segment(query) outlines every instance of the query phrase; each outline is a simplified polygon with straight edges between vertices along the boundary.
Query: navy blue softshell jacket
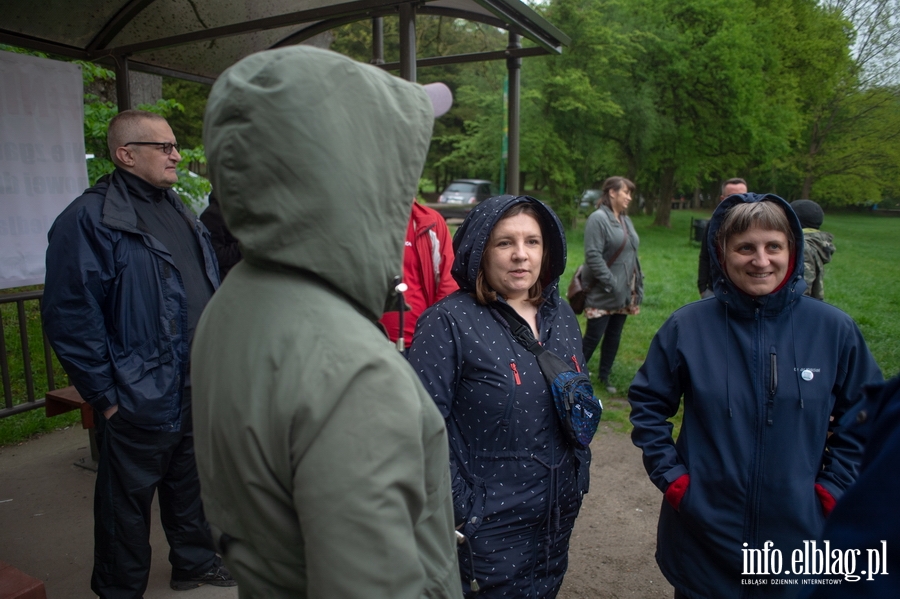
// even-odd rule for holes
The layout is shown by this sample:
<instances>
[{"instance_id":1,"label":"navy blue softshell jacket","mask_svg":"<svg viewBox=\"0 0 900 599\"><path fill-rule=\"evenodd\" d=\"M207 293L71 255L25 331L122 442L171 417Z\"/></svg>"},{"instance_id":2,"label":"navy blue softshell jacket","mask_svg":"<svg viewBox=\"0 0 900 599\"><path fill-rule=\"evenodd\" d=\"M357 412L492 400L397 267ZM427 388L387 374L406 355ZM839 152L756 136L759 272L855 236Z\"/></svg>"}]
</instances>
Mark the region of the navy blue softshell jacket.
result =
<instances>
[{"instance_id":1,"label":"navy blue softshell jacket","mask_svg":"<svg viewBox=\"0 0 900 599\"><path fill-rule=\"evenodd\" d=\"M473 549L474 566L466 547L460 549L460 566L467 592L472 571L481 589L479 597L511 596L524 598L556 596L567 566L568 541L588 483L589 449L575 449L566 442L547 384L533 354L515 341L504 318L493 308L478 304L472 295L487 241L500 216L516 203L531 202L541 215L545 246L549 246L549 264L545 265L543 301L539 309L539 342L575 367L584 370L579 324L569 305L559 299L558 280L565 268L566 248L562 226L554 213L537 200L524 196L497 196L475 206L454 237L455 261L451 272L461 288L422 313L408 357L445 419L449 435L455 519Z\"/></svg>"},{"instance_id":2,"label":"navy blue softshell jacket","mask_svg":"<svg viewBox=\"0 0 900 599\"><path fill-rule=\"evenodd\" d=\"M124 179L116 170L72 202L57 218L49 232L42 314L44 329L60 361L79 394L99 412L118 404L120 415L131 424L150 430L179 430L181 425L181 398L191 350L187 336L187 298L182 279L168 250L154 237L138 228L137 217ZM207 228L186 208L173 190L165 194L191 227L203 253L205 271L214 289L219 285L218 267Z\"/></svg>"},{"instance_id":3,"label":"navy blue softshell jacket","mask_svg":"<svg viewBox=\"0 0 900 599\"><path fill-rule=\"evenodd\" d=\"M794 250L794 268L787 283L771 294L757 298L742 293L727 279L717 258L710 262L714 296L677 309L658 331L629 390L634 443L643 450L644 465L653 483L662 491L683 474L690 473L690 483L677 512L663 499L659 520L657 560L663 574L678 589L691 598L793 597L798 586L742 586L742 579L767 578L743 575L742 549L761 549L768 540L781 552L784 566L790 567L792 552L818 537L824 523L822 507L813 487L817 482L838 499L856 477L862 453L862 437L837 425L841 417L857 400L863 385L883 380L855 322L838 308L804 295L802 232L799 221L788 204L774 195L747 194L731 196L721 203L712 217L707 242L711 257L718 256L714 241L726 211L737 202L773 201L784 208L798 243ZM676 443L668 419L675 414L683 400L684 411L681 432Z\"/></svg>"}]
</instances>

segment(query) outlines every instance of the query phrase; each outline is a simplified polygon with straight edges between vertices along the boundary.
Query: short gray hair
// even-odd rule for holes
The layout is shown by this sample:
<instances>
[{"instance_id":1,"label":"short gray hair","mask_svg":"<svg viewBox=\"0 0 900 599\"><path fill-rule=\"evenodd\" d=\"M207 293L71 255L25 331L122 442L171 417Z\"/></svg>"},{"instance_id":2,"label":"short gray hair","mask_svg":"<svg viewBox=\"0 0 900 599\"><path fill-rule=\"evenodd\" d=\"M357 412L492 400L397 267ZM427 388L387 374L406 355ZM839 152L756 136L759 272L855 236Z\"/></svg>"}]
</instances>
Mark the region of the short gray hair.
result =
<instances>
[{"instance_id":1,"label":"short gray hair","mask_svg":"<svg viewBox=\"0 0 900 599\"><path fill-rule=\"evenodd\" d=\"M145 121L160 121L167 122L165 118L157 114L151 112L140 110L126 110L119 113L111 119L108 126L107 141L110 156L113 162L117 164L116 154L116 149L131 141L143 141L145 140L135 139L139 134L140 124Z\"/></svg>"}]
</instances>

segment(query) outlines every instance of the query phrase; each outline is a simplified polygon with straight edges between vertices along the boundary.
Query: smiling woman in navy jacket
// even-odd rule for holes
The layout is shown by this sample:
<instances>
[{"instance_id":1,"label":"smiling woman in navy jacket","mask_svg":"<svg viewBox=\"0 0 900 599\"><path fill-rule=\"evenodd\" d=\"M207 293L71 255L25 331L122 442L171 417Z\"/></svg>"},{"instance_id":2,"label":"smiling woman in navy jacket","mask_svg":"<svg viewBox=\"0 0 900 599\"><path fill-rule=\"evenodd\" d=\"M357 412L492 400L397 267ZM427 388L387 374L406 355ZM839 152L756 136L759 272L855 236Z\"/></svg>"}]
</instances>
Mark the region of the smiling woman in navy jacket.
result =
<instances>
[{"instance_id":1,"label":"smiling woman in navy jacket","mask_svg":"<svg viewBox=\"0 0 900 599\"><path fill-rule=\"evenodd\" d=\"M474 596L473 578L479 588L478 597L513 597L527 599L556 597L566 569L569 538L588 485L589 449L577 449L569 444L560 425L546 381L534 355L515 340L497 306L502 303L512 307L546 349L584 371L579 325L569 305L559 299L558 282L566 263L566 241L558 218L545 204L527 196L497 196L480 203L470 213L454 237L455 261L451 272L461 288L422 313L408 357L444 417L450 439L450 464L456 525L469 544L460 547L460 566L466 596Z\"/></svg>"},{"instance_id":2,"label":"smiling woman in navy jacket","mask_svg":"<svg viewBox=\"0 0 900 599\"><path fill-rule=\"evenodd\" d=\"M794 573L793 551L804 548L803 540L816 540L835 501L855 479L862 453L862 438L837 426L841 416L857 399L863 385L882 381L882 375L853 320L839 309L803 295L803 234L798 220L788 204L774 195L734 194L719 205L711 220L707 242L712 257L713 296L678 309L657 333L629 391L634 443L643 450L644 464L653 483L665 494L659 518L657 562L679 598L795 597L799 586L778 584L805 577ZM676 443L669 418L675 415L683 401L683 423ZM748 570L748 556L765 557L767 569L758 563Z\"/></svg>"}]
</instances>

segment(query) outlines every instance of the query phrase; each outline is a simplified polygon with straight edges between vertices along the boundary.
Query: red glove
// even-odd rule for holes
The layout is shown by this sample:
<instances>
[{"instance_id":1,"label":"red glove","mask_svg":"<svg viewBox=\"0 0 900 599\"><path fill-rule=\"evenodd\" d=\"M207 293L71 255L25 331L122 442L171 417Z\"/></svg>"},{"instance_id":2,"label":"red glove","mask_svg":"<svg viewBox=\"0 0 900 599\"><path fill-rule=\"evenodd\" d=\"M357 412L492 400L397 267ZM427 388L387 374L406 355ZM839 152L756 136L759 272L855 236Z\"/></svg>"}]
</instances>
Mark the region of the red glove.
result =
<instances>
[{"instance_id":1,"label":"red glove","mask_svg":"<svg viewBox=\"0 0 900 599\"><path fill-rule=\"evenodd\" d=\"M669 485L665 492L665 498L672 507L678 512L679 507L683 497L687 490L690 483L690 479L689 474L683 474Z\"/></svg>"},{"instance_id":2,"label":"red glove","mask_svg":"<svg viewBox=\"0 0 900 599\"><path fill-rule=\"evenodd\" d=\"M823 513L826 518L830 515L836 504L836 500L828 490L820 484L816 482L815 487L815 492L822 506Z\"/></svg>"}]
</instances>

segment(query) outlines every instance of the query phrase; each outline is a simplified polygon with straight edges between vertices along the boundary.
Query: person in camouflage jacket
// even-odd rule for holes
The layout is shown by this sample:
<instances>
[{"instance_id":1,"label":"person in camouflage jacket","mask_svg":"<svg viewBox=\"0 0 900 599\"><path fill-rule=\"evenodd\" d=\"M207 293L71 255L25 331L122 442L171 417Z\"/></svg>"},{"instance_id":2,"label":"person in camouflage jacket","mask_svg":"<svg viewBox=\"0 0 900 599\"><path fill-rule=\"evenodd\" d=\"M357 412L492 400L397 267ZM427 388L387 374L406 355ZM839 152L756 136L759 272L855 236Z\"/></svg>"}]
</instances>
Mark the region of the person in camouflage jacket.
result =
<instances>
[{"instance_id":1,"label":"person in camouflage jacket","mask_svg":"<svg viewBox=\"0 0 900 599\"><path fill-rule=\"evenodd\" d=\"M832 256L836 249L833 242L834 238L831 233L819 230L824 219L824 211L815 201L803 199L794 201L791 205L800 220L804 237L804 278L807 284L807 290L804 294L824 301L824 266L831 261Z\"/></svg>"}]
</instances>

